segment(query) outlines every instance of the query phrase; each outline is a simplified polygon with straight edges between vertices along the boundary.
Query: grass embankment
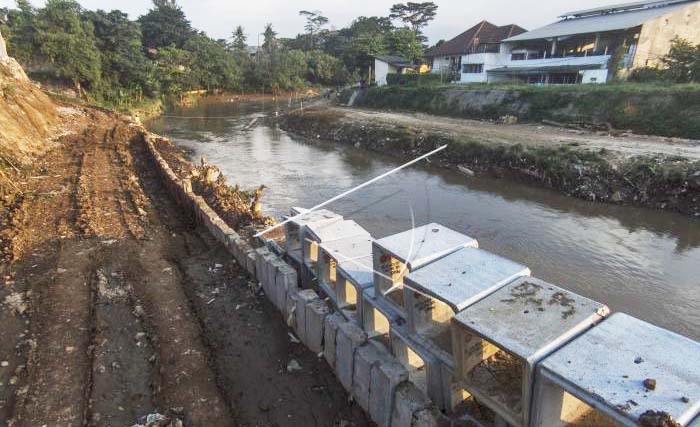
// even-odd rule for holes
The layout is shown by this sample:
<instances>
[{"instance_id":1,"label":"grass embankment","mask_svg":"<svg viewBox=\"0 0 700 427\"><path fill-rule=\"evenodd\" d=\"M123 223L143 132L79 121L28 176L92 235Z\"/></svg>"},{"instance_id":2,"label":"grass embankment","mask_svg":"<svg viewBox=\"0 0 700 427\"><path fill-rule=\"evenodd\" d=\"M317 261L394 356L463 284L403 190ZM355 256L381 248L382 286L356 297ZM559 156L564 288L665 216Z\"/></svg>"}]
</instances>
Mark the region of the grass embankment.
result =
<instances>
[{"instance_id":1,"label":"grass embankment","mask_svg":"<svg viewBox=\"0 0 700 427\"><path fill-rule=\"evenodd\" d=\"M607 85L533 86L507 84L485 85L478 84L472 85L393 86L370 89L356 101L356 106L413 111L457 117L495 120L507 115L516 116L520 121L537 122L545 119L563 122L580 122L602 124L643 134L700 139L700 84L678 85L665 85L624 83Z\"/></svg>"},{"instance_id":2,"label":"grass embankment","mask_svg":"<svg viewBox=\"0 0 700 427\"><path fill-rule=\"evenodd\" d=\"M434 157L433 162L448 168L466 167L475 172L486 172L523 178L583 199L640 205L676 211L700 217L700 162L691 162L684 158L636 156L623 160L605 150L593 151L570 145L553 147L516 144L485 143L465 136L454 136L411 126L366 121L356 122L336 110L312 109L293 113L283 118L282 126L290 131L313 138L320 138L348 144L359 144L368 149L393 155L399 158L407 158L426 153L444 144L449 144L448 148Z\"/></svg>"}]
</instances>

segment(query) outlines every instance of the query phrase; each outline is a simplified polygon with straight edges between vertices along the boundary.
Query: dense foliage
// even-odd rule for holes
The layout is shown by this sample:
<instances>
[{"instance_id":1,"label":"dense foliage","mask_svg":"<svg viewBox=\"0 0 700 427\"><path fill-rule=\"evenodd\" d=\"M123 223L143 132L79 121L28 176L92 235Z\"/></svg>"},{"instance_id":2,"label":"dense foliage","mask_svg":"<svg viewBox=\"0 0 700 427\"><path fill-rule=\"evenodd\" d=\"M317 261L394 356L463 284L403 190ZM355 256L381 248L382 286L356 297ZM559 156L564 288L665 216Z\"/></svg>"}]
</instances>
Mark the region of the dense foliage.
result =
<instances>
[{"instance_id":1,"label":"dense foliage","mask_svg":"<svg viewBox=\"0 0 700 427\"><path fill-rule=\"evenodd\" d=\"M175 0L153 0L153 6L148 12L134 21L121 11L85 10L76 0L47 0L44 7L35 8L26 0L17 0L16 8L0 9L0 29L5 35L11 52L34 77L54 84L61 83L75 89L78 94L109 105L123 106L149 98L167 96L178 97L191 90L263 91L270 92L293 90L310 85L339 86L366 77L374 55L395 54L417 61L422 57L424 46L423 28L434 18L437 7L432 3L410 3L393 5L389 17L359 17L348 27L336 31L327 29L329 20L319 11L300 11L306 22L303 33L291 39L279 38L271 23L265 27L261 46L257 51L249 46L244 29L239 26L232 30L231 40L215 40L193 27Z\"/></svg>"},{"instance_id":2,"label":"dense foliage","mask_svg":"<svg viewBox=\"0 0 700 427\"><path fill-rule=\"evenodd\" d=\"M700 45L694 45L686 40L676 37L672 42L670 52L660 60L664 66L660 68L646 67L635 70L629 79L638 82L661 82L686 83L700 83Z\"/></svg>"}]
</instances>

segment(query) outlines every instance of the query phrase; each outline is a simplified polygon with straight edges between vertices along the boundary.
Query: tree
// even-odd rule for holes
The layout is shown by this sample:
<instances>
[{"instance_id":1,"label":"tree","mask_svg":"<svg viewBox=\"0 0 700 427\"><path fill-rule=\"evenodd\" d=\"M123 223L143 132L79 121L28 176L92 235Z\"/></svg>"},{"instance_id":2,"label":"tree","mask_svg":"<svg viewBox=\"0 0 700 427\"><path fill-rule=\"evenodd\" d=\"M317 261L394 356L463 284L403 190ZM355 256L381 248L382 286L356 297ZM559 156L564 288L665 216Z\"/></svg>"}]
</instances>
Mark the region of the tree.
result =
<instances>
[{"instance_id":1,"label":"tree","mask_svg":"<svg viewBox=\"0 0 700 427\"><path fill-rule=\"evenodd\" d=\"M141 16L138 20L141 26L143 41L143 45L148 48L159 48L173 45L178 48L182 48L190 37L194 36L194 31L181 8L176 3L174 0L153 0L154 7L145 15Z\"/></svg>"},{"instance_id":2,"label":"tree","mask_svg":"<svg viewBox=\"0 0 700 427\"><path fill-rule=\"evenodd\" d=\"M162 93L166 95L179 95L192 87L191 70L191 57L189 52L172 46L168 46L157 50L155 58L155 63Z\"/></svg>"},{"instance_id":3,"label":"tree","mask_svg":"<svg viewBox=\"0 0 700 427\"><path fill-rule=\"evenodd\" d=\"M265 27L264 34L263 32L264 39L262 47L264 51L270 53L274 51L277 47L277 38L276 40L277 33L273 29L272 23L268 23Z\"/></svg>"},{"instance_id":4,"label":"tree","mask_svg":"<svg viewBox=\"0 0 700 427\"><path fill-rule=\"evenodd\" d=\"M12 52L12 56L26 66L38 60L39 54L39 47L36 40L36 32L35 19L36 11L27 0L17 0L17 9L7 10L5 18L5 34L8 47Z\"/></svg>"},{"instance_id":5,"label":"tree","mask_svg":"<svg viewBox=\"0 0 700 427\"><path fill-rule=\"evenodd\" d=\"M217 89L238 89L241 81L241 73L233 55L231 55L224 44L219 42L215 41L203 34L199 34L191 38L185 45L186 50L190 52L190 83L195 86L205 88L208 90Z\"/></svg>"},{"instance_id":6,"label":"tree","mask_svg":"<svg viewBox=\"0 0 700 427\"><path fill-rule=\"evenodd\" d=\"M692 45L689 41L677 37L672 40L671 49L667 55L661 59L666 68L666 73L671 80L680 83L685 83L693 81L700 81L700 45L696 46Z\"/></svg>"},{"instance_id":7,"label":"tree","mask_svg":"<svg viewBox=\"0 0 700 427\"><path fill-rule=\"evenodd\" d=\"M319 32L329 21L327 17L321 15L321 11L307 11L303 10L299 12L299 15L305 17L306 20L305 29L308 34L313 35Z\"/></svg>"},{"instance_id":8,"label":"tree","mask_svg":"<svg viewBox=\"0 0 700 427\"><path fill-rule=\"evenodd\" d=\"M71 81L81 97L83 84L93 85L99 81L101 69L100 54L96 46L92 25L87 21L81 21L80 17L81 9L80 5L72 0L48 0L44 8L39 10L36 15L36 39L40 52L52 66L57 77L66 79Z\"/></svg>"},{"instance_id":9,"label":"tree","mask_svg":"<svg viewBox=\"0 0 700 427\"><path fill-rule=\"evenodd\" d=\"M239 52L247 52L247 37L242 26L238 25L232 35L232 39L231 46L234 51Z\"/></svg>"},{"instance_id":10,"label":"tree","mask_svg":"<svg viewBox=\"0 0 700 427\"><path fill-rule=\"evenodd\" d=\"M400 56L415 62L420 60L423 55L423 46L415 33L410 28L399 28L390 32L387 36L387 47L390 53L396 55Z\"/></svg>"},{"instance_id":11,"label":"tree","mask_svg":"<svg viewBox=\"0 0 700 427\"><path fill-rule=\"evenodd\" d=\"M401 3L393 5L390 10L390 19L399 20L410 27L417 36L423 41L422 30L429 22L433 20L437 12L438 6L432 2L424 2L420 3L410 2L403 4Z\"/></svg>"},{"instance_id":12,"label":"tree","mask_svg":"<svg viewBox=\"0 0 700 427\"><path fill-rule=\"evenodd\" d=\"M105 92L124 92L120 89L126 89L125 97L137 96L139 99L144 92L151 94L157 90L157 83L153 74L153 66L144 53L141 38L141 32L139 24L128 19L127 14L117 10L109 12L99 10L94 12L86 11L82 14L82 18L91 22L96 40L96 44L101 56L102 79Z\"/></svg>"}]
</instances>

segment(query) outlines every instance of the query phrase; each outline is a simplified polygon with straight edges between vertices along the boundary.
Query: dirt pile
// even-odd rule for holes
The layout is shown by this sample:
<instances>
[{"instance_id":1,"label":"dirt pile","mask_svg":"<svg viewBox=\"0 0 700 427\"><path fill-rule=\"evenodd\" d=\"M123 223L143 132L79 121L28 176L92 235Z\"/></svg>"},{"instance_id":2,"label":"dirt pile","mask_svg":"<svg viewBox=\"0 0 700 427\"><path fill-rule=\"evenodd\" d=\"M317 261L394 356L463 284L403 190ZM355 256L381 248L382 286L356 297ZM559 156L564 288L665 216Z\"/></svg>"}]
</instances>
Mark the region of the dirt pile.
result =
<instances>
[{"instance_id":1,"label":"dirt pile","mask_svg":"<svg viewBox=\"0 0 700 427\"><path fill-rule=\"evenodd\" d=\"M0 58L0 153L2 157L0 164L3 169L10 167L9 162L18 167L29 162L34 156L45 153L52 145L48 142L59 121L60 113L55 103L33 83L27 78L22 69L13 58Z\"/></svg>"}]
</instances>

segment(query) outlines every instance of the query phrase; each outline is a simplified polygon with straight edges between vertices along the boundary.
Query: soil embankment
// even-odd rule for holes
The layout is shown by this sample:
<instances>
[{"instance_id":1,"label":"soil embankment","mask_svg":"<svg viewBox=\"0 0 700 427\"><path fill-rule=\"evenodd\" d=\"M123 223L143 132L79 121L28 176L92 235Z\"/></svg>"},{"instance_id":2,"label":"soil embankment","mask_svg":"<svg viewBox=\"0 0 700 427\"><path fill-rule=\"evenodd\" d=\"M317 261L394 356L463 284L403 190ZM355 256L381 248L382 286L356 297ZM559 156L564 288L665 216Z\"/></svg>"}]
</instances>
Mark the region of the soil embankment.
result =
<instances>
[{"instance_id":1,"label":"soil embankment","mask_svg":"<svg viewBox=\"0 0 700 427\"><path fill-rule=\"evenodd\" d=\"M404 159L426 153L443 144L449 144L449 148L431 160L446 167L458 168L466 174L486 172L524 179L559 190L569 195L590 200L624 203L672 210L700 217L700 145L699 141L594 131L566 129L542 125L498 123L433 116L420 113L400 113L324 106L295 111L281 119L282 128L314 139L318 138L358 145Z\"/></svg>"},{"instance_id":2,"label":"soil embankment","mask_svg":"<svg viewBox=\"0 0 700 427\"><path fill-rule=\"evenodd\" d=\"M143 129L116 114L68 105L57 107L36 91L38 118L55 124L35 148L24 152L26 161L5 169L0 241L3 256L0 271L0 426L127 426L145 422L145 415L160 413L172 418L168 426L339 425L367 425L366 417L350 401L328 367L299 344L291 342L282 318L259 294L259 288L214 239L196 225L167 195L143 144ZM3 116L18 134L31 135L40 121ZM21 97L0 99L4 106L31 101ZM303 367L300 371L288 372L285 367L293 358ZM22 141L2 138L0 145L4 150Z\"/></svg>"}]
</instances>

